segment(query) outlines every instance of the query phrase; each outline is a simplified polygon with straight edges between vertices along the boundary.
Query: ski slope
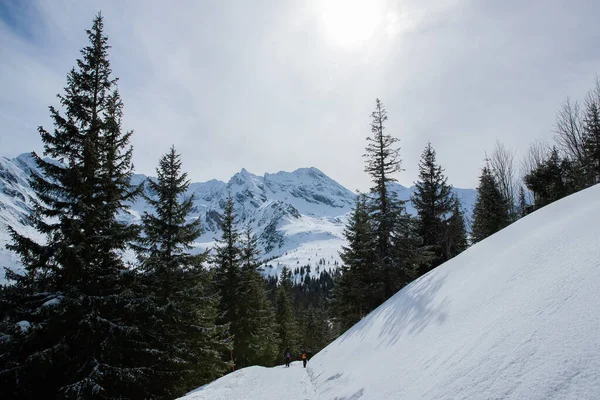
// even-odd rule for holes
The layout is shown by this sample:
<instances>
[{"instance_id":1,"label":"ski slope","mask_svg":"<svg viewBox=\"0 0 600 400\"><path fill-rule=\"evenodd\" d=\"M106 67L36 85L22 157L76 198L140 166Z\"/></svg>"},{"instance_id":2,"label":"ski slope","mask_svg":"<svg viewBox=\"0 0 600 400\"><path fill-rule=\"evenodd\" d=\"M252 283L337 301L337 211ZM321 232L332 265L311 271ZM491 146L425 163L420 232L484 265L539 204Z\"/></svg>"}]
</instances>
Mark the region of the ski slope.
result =
<instances>
[{"instance_id":1,"label":"ski slope","mask_svg":"<svg viewBox=\"0 0 600 400\"><path fill-rule=\"evenodd\" d=\"M296 392L306 393L306 399L386 400L397 399L600 399L600 184L548 206L520 220L407 286L310 360L306 377L297 375L297 370L253 368L223 377L186 399L210 399L231 398L253 400L273 398L298 399ZM293 385L293 392L282 391L282 385ZM303 391L298 388L299 383L307 386ZM226 389L231 397L221 397Z\"/></svg>"}]
</instances>

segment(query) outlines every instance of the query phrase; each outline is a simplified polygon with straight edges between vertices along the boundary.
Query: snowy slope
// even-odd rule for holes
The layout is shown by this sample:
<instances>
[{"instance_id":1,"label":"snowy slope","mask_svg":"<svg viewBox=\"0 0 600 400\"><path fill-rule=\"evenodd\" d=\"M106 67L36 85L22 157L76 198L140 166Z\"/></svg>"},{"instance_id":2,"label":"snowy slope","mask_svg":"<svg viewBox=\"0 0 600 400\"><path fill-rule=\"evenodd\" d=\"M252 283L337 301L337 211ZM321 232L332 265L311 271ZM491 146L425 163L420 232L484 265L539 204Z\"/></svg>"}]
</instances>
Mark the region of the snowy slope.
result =
<instances>
[{"instance_id":1,"label":"snowy slope","mask_svg":"<svg viewBox=\"0 0 600 400\"><path fill-rule=\"evenodd\" d=\"M600 348L598 340L600 325L600 186L600 184L539 210L485 240L406 287L319 353L309 362L307 388L303 393L314 393L312 397L283 396L292 399L430 399L600 399ZM276 393L281 371L273 368L272 373L248 371L246 381L240 382L233 376L227 376L190 395L189 399L219 398L217 389L224 388L239 395L230 398L253 400L270 397L255 396L245 382L254 382L252 386L269 386ZM300 380L293 372L286 370L289 380Z\"/></svg>"},{"instance_id":2,"label":"snowy slope","mask_svg":"<svg viewBox=\"0 0 600 400\"><path fill-rule=\"evenodd\" d=\"M267 368L256 366L241 369L210 384L197 389L184 398L188 400L192 399L199 400L239 400L247 398L265 400L305 400L314 399L315 393L308 376L301 362L293 362L289 368L282 366L271 368Z\"/></svg>"},{"instance_id":3,"label":"snowy slope","mask_svg":"<svg viewBox=\"0 0 600 400\"><path fill-rule=\"evenodd\" d=\"M240 227L250 226L257 235L266 259L270 260L264 273L271 275L279 274L284 265L291 268L310 265L313 277L323 269L336 269L340 261L338 253L344 243L343 230L348 213L354 205L355 194L330 178L317 168L301 168L292 172L281 172L257 176L243 169L226 182L215 180L191 184L187 195L194 195L195 211L191 218L200 218L205 231L196 244L196 251L202 251L213 246L215 237L219 237L219 216L229 195L235 200ZM38 171L29 153L13 159L0 158L0 266L19 267L15 256L4 248L9 239L5 227L11 226L31 236L36 235L25 219L31 212L35 195L27 181L31 171ZM151 211L145 201L139 197L133 205L129 213L120 217L124 220L136 224L145 211ZM458 194L467 193L463 203L468 214L475 200L476 192L471 189L455 189ZM391 189L398 193L400 199L408 200L414 189L393 184ZM131 182L136 186L148 178L144 175L134 175ZM415 212L408 203L409 212ZM0 283L3 275L0 271Z\"/></svg>"}]
</instances>

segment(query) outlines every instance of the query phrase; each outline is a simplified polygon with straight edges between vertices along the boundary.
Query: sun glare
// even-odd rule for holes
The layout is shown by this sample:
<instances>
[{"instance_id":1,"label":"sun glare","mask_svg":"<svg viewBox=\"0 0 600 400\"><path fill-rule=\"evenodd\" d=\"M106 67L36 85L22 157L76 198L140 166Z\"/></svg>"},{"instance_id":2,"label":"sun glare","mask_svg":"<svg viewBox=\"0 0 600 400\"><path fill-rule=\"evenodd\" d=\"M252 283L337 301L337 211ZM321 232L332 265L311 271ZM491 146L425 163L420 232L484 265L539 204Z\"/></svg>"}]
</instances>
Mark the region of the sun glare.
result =
<instances>
[{"instance_id":1,"label":"sun glare","mask_svg":"<svg viewBox=\"0 0 600 400\"><path fill-rule=\"evenodd\" d=\"M345 47L353 47L358 46L370 39L383 19L383 14L378 0L323 0L321 4L321 10L325 31L327 36L334 44Z\"/></svg>"}]
</instances>

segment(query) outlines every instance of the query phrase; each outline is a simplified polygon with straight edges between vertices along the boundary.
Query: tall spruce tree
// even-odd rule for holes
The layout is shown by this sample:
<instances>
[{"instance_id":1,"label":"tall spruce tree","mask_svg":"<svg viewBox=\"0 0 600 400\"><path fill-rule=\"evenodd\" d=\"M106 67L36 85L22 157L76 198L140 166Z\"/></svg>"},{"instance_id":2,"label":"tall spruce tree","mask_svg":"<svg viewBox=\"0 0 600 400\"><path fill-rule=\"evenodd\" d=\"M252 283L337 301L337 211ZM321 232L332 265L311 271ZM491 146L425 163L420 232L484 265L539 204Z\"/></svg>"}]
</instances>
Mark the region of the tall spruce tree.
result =
<instances>
[{"instance_id":1,"label":"tall spruce tree","mask_svg":"<svg viewBox=\"0 0 600 400\"><path fill-rule=\"evenodd\" d=\"M334 302L337 316L341 325L344 330L352 326L368 313L377 307L381 301L380 294L383 290L383 283L379 278L376 248L376 238L368 210L366 194L357 195L355 206L349 217L348 223L344 231L344 235L348 243L347 246L343 246L340 255L343 263L342 268L342 274L334 290Z\"/></svg>"},{"instance_id":2,"label":"tall spruce tree","mask_svg":"<svg viewBox=\"0 0 600 400\"><path fill-rule=\"evenodd\" d=\"M224 205L224 211L220 218L219 224L222 232L221 238L217 240L213 262L215 266L214 281L221 298L219 308L219 323L229 325L229 333L233 339L233 350L228 357L235 362L242 343L236 339L242 336L241 304L244 300L240 295L243 288L242 283L242 250L240 246L240 233L237 227L237 217L234 210L235 204L233 199L230 195Z\"/></svg>"},{"instance_id":3,"label":"tall spruce tree","mask_svg":"<svg viewBox=\"0 0 600 400\"><path fill-rule=\"evenodd\" d=\"M229 364L222 361L222 353L228 349L228 341L225 333L227 325L216 325L218 298L210 286L210 275L202 266L207 254L190 254L194 241L201 233L200 219L187 222L194 208L193 195L183 199L190 184L186 173L182 173L180 156L172 146L170 151L161 158L157 170L157 180L147 180L149 195L145 199L153 209L152 213L147 212L142 216L143 233L138 250L140 265L140 315L144 316L146 339L148 350L146 358L149 379L140 387L144 389L146 397L173 398L184 394L191 389L218 377L229 368Z\"/></svg>"},{"instance_id":4,"label":"tall spruce tree","mask_svg":"<svg viewBox=\"0 0 600 400\"><path fill-rule=\"evenodd\" d=\"M456 256L467 249L468 245L466 225L464 218L464 214L462 210L460 201L454 194L452 197L452 208L450 216L444 221L443 235L441 237L440 243L443 253L444 260L448 260Z\"/></svg>"},{"instance_id":5,"label":"tall spruce tree","mask_svg":"<svg viewBox=\"0 0 600 400\"><path fill-rule=\"evenodd\" d=\"M241 280L239 322L240 329L235 338L236 352L236 366L241 367L252 365L272 365L277 359L279 348L276 330L274 313L267 295L266 283L259 270L261 263L259 259L260 253L257 238L248 227L245 231L241 249L242 255Z\"/></svg>"},{"instance_id":6,"label":"tall spruce tree","mask_svg":"<svg viewBox=\"0 0 600 400\"><path fill-rule=\"evenodd\" d=\"M276 317L279 340L279 354L282 358L286 349L290 349L292 353L299 351L299 328L296 317L296 312L292 295L292 289L293 285L291 272L287 267L283 267L276 296Z\"/></svg>"},{"instance_id":7,"label":"tall spruce tree","mask_svg":"<svg viewBox=\"0 0 600 400\"><path fill-rule=\"evenodd\" d=\"M1 289L0 296L4 317L0 328L6 339L0 345L0 385L6 396L23 398L44 397L77 398L102 398L123 396L134 391L141 373L136 355L139 327L132 324L127 306L131 298L132 275L121 260L121 253L137 234L136 230L118 221L117 214L126 210L126 202L135 196L136 192L130 188L131 162L130 132L121 132L122 104L116 86L117 80L111 77L107 38L103 32L103 18L99 14L88 32L89 44L81 50L82 56L68 75L64 95L58 95L64 115L57 108L49 107L54 126L54 132L39 128L44 147L44 154L58 161L47 161L33 153L34 158L43 175L31 174L32 186L40 200L32 219L33 226L46 237L45 243L38 243L11 229L12 243L8 247L19 255L26 271L24 275L9 273L15 284Z\"/></svg>"},{"instance_id":8,"label":"tall spruce tree","mask_svg":"<svg viewBox=\"0 0 600 400\"><path fill-rule=\"evenodd\" d=\"M586 171L588 176L588 184L592 185L600 182L600 114L599 105L594 101L590 101L583 123L583 148L586 160Z\"/></svg>"},{"instance_id":9,"label":"tall spruce tree","mask_svg":"<svg viewBox=\"0 0 600 400\"><path fill-rule=\"evenodd\" d=\"M452 193L452 189L444 175L442 167L436 163L436 152L428 142L419 163L419 179L415 185L416 189L411 199L417 213L417 234L422 238L424 246L430 249L435 253L435 257L423 272L435 267L448 259L448 255L453 253L444 250L442 246L442 239L448 239L448 225L447 221L454 206L455 200Z\"/></svg>"},{"instance_id":10,"label":"tall spruce tree","mask_svg":"<svg viewBox=\"0 0 600 400\"><path fill-rule=\"evenodd\" d=\"M398 290L423 274L424 266L431 265L435 257L435 253L429 248L423 245L423 241L417 230L417 219L408 214L405 209L402 209L395 221L394 232L392 239L393 258L395 263L390 275L396 284L396 290Z\"/></svg>"},{"instance_id":11,"label":"tall spruce tree","mask_svg":"<svg viewBox=\"0 0 600 400\"><path fill-rule=\"evenodd\" d=\"M301 351L305 351L310 354L315 354L329 344L333 338L333 332L325 300L319 299L315 306L310 305L301 313L302 317L301 326L302 324L302 337L300 341Z\"/></svg>"},{"instance_id":12,"label":"tall spruce tree","mask_svg":"<svg viewBox=\"0 0 600 400\"><path fill-rule=\"evenodd\" d=\"M394 232L399 227L403 228L407 224L398 224L399 217L405 209L404 202L400 200L389 190L388 185L397 180L391 175L401 170L401 160L399 154L399 149L396 145L399 139L385 133L385 123L388 119L386 110L380 100L376 98L376 108L372 114L371 131L373 136L366 138L368 142L364 156L366 160L365 170L371 177L373 184L371 190L370 213L373 221L376 240L377 263L380 267L380 280L384 283L380 301L384 301L391 296L407 282L403 272L400 268L402 261L395 258L397 254L394 249L393 238L407 236L408 232Z\"/></svg>"},{"instance_id":13,"label":"tall spruce tree","mask_svg":"<svg viewBox=\"0 0 600 400\"><path fill-rule=\"evenodd\" d=\"M495 180L487 164L483 169L480 178L480 182L477 191L478 195L477 200L474 206L473 217L474 218L471 236L474 243L478 242L484 239L502 229L510 223L508 206L507 206Z\"/></svg>"},{"instance_id":14,"label":"tall spruce tree","mask_svg":"<svg viewBox=\"0 0 600 400\"><path fill-rule=\"evenodd\" d=\"M536 168L524 177L527 188L533 192L535 210L538 209L564 197L574 192L581 187L579 182L581 179L580 168L571 161L561 158L557 149L554 147L546 159Z\"/></svg>"}]
</instances>

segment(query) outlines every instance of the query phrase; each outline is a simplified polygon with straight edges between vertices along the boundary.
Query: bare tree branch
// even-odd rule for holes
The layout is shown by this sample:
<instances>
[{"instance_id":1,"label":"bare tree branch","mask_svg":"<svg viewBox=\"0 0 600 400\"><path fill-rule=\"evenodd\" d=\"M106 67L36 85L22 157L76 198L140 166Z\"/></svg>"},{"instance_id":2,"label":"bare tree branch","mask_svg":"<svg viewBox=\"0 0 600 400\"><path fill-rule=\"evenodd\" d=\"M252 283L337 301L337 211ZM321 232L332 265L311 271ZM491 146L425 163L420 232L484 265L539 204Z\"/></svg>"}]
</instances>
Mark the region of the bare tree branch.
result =
<instances>
[{"instance_id":1,"label":"bare tree branch","mask_svg":"<svg viewBox=\"0 0 600 400\"><path fill-rule=\"evenodd\" d=\"M526 156L521 161L520 166L520 170L521 178L523 181L525 176L530 174L542 165L547 157L550 151L550 146L545 142L541 140L536 140L530 143Z\"/></svg>"},{"instance_id":2,"label":"bare tree branch","mask_svg":"<svg viewBox=\"0 0 600 400\"><path fill-rule=\"evenodd\" d=\"M585 157L583 145L584 141L582 117L580 106L578 102L572 102L568 97L561 109L557 114L555 130L555 139L560 149L569 160L576 161L582 166L585 162Z\"/></svg>"},{"instance_id":3,"label":"bare tree branch","mask_svg":"<svg viewBox=\"0 0 600 400\"><path fill-rule=\"evenodd\" d=\"M504 198L508 203L511 211L512 212L516 203L516 197L518 189L518 185L515 166L515 153L500 142L497 141L493 152L489 160L490 166L497 182L500 190Z\"/></svg>"}]
</instances>

